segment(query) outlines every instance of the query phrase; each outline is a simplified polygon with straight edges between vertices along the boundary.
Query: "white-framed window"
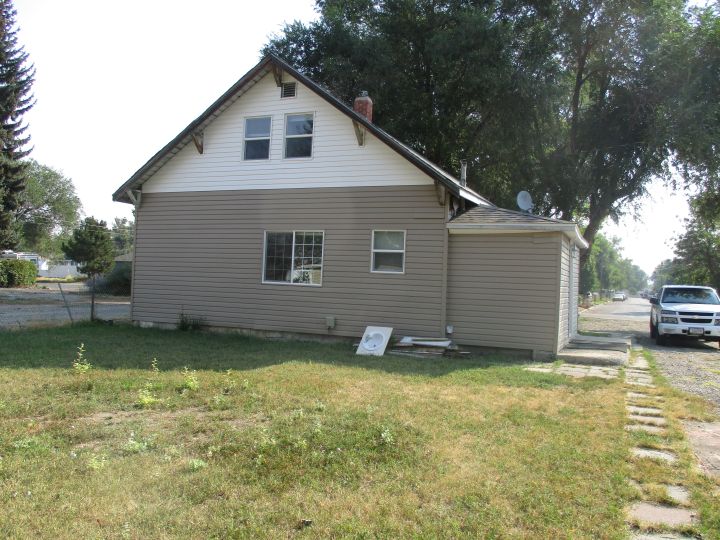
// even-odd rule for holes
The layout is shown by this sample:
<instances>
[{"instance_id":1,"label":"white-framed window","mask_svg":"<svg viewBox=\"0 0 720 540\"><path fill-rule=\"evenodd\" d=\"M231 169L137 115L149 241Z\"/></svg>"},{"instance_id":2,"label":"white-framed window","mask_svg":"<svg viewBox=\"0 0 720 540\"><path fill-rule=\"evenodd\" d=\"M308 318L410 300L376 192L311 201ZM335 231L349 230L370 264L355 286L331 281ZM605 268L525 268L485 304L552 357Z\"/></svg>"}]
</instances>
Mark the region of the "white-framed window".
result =
<instances>
[{"instance_id":1,"label":"white-framed window","mask_svg":"<svg viewBox=\"0 0 720 540\"><path fill-rule=\"evenodd\" d=\"M244 160L256 160L269 159L271 127L271 116L263 116L261 117L251 117L245 118L244 145Z\"/></svg>"},{"instance_id":2,"label":"white-framed window","mask_svg":"<svg viewBox=\"0 0 720 540\"><path fill-rule=\"evenodd\" d=\"M371 257L371 272L382 273L404 273L405 267L406 230L372 230Z\"/></svg>"},{"instance_id":3,"label":"white-framed window","mask_svg":"<svg viewBox=\"0 0 720 540\"><path fill-rule=\"evenodd\" d=\"M263 271L262 283L310 285L320 286L322 282L324 231L265 231L264 244Z\"/></svg>"},{"instance_id":4,"label":"white-framed window","mask_svg":"<svg viewBox=\"0 0 720 540\"><path fill-rule=\"evenodd\" d=\"M288 114L285 118L285 143L284 154L285 158L307 158L312 156L312 148L314 124L314 117L313 113L305 113L301 114Z\"/></svg>"}]
</instances>

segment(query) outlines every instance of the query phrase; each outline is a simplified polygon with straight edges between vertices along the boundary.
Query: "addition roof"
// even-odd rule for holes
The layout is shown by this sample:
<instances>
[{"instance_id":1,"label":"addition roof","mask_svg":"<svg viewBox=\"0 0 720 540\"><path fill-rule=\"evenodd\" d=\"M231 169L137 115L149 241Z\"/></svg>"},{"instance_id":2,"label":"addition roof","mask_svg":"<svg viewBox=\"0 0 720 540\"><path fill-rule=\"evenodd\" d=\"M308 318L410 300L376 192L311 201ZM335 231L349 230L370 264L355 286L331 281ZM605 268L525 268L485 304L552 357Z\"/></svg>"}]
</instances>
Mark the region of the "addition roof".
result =
<instances>
[{"instance_id":1,"label":"addition roof","mask_svg":"<svg viewBox=\"0 0 720 540\"><path fill-rule=\"evenodd\" d=\"M448 222L447 227L454 234L477 234L539 232L562 232L580 248L587 248L588 244L581 234L576 222L559 220L529 213L510 210L493 206L477 206L454 218Z\"/></svg>"},{"instance_id":2,"label":"addition roof","mask_svg":"<svg viewBox=\"0 0 720 540\"><path fill-rule=\"evenodd\" d=\"M113 195L113 200L121 202L131 202L132 198L129 192L137 190L177 153L193 140L193 135L199 133L262 78L274 70L287 73L304 85L352 120L362 126L426 174L447 188L451 193L479 205L493 207L492 203L469 188L461 184L459 180L442 169L353 110L328 91L301 73L276 55L269 54L240 79L205 111L157 153L125 182Z\"/></svg>"}]
</instances>

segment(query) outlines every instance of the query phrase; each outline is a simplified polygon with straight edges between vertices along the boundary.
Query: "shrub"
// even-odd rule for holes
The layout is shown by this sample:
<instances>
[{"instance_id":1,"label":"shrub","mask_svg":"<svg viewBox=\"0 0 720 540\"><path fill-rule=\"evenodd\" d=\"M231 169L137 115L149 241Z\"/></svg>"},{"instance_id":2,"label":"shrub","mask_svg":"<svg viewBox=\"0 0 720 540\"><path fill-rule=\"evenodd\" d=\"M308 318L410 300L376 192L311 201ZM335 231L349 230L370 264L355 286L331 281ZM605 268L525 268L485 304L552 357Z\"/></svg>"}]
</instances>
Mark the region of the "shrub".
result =
<instances>
[{"instance_id":1,"label":"shrub","mask_svg":"<svg viewBox=\"0 0 720 540\"><path fill-rule=\"evenodd\" d=\"M37 267L33 262L24 260L14 259L0 261L0 287L26 287L31 286L35 283L37 276Z\"/></svg>"},{"instance_id":2,"label":"shrub","mask_svg":"<svg viewBox=\"0 0 720 540\"><path fill-rule=\"evenodd\" d=\"M120 263L115 263L111 270L99 278L95 282L95 292L99 294L108 294L116 296L129 296L131 291L132 271L132 265L125 262Z\"/></svg>"},{"instance_id":3,"label":"shrub","mask_svg":"<svg viewBox=\"0 0 720 540\"><path fill-rule=\"evenodd\" d=\"M182 331L199 330L202 326L204 320L200 317L192 317L181 311L178 318L177 329Z\"/></svg>"}]
</instances>

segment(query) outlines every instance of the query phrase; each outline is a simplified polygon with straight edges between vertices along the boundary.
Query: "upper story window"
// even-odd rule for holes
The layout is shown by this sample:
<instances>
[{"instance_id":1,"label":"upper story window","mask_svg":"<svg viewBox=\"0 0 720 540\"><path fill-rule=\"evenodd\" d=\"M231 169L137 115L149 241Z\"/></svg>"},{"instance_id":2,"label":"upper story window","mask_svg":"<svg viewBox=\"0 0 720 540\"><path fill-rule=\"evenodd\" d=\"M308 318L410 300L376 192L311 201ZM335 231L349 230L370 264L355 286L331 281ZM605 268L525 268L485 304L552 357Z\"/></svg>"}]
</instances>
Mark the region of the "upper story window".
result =
<instances>
[{"instance_id":1,"label":"upper story window","mask_svg":"<svg viewBox=\"0 0 720 540\"><path fill-rule=\"evenodd\" d=\"M285 137L285 158L303 158L312 156L312 145L314 122L313 113L307 114L290 114L286 116Z\"/></svg>"},{"instance_id":2,"label":"upper story window","mask_svg":"<svg viewBox=\"0 0 720 540\"><path fill-rule=\"evenodd\" d=\"M374 230L372 237L372 250L371 272L388 273L404 273L405 251L405 231L379 230Z\"/></svg>"},{"instance_id":3,"label":"upper story window","mask_svg":"<svg viewBox=\"0 0 720 540\"><path fill-rule=\"evenodd\" d=\"M312 285L321 285L322 278L324 233L320 231L287 231L277 232L266 231L265 236L265 244L263 278L263 283L278 283Z\"/></svg>"},{"instance_id":4,"label":"upper story window","mask_svg":"<svg viewBox=\"0 0 720 540\"><path fill-rule=\"evenodd\" d=\"M245 125L244 158L246 160L268 159L270 146L271 118L270 116L261 117L245 118Z\"/></svg>"}]
</instances>

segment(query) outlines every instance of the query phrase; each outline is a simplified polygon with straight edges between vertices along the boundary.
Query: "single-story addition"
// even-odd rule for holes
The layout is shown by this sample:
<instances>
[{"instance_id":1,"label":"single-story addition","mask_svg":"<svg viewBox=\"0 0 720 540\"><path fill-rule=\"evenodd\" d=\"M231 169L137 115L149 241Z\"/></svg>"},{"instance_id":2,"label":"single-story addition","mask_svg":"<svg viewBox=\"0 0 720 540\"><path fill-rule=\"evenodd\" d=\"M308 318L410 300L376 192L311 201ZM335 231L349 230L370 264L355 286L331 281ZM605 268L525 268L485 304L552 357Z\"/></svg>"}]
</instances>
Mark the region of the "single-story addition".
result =
<instances>
[{"instance_id":1,"label":"single-story addition","mask_svg":"<svg viewBox=\"0 0 720 540\"><path fill-rule=\"evenodd\" d=\"M456 343L473 346L530 350L535 354L553 354L560 350L577 329L578 248L587 247L575 224L499 208L470 188L372 123L372 100L362 94L350 108L281 59L271 55L264 58L166 146L157 153L114 193L113 200L135 204L137 211L131 318L139 325L173 326L182 314L199 319L207 326L258 332L360 337L367 325L394 327L396 336L452 336Z\"/></svg>"}]
</instances>

